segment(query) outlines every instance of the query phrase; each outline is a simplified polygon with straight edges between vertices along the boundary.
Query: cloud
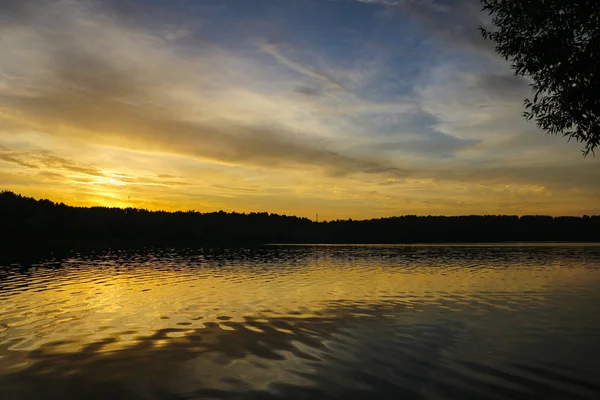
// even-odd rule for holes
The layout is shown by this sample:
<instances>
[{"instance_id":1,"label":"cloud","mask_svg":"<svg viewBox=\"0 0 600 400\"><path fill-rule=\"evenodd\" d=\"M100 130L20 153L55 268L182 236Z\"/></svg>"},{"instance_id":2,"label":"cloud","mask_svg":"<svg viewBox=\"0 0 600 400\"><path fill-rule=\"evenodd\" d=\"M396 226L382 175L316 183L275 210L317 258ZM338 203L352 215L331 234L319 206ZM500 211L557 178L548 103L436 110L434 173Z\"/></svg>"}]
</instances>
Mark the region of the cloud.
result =
<instances>
[{"instance_id":1,"label":"cloud","mask_svg":"<svg viewBox=\"0 0 600 400\"><path fill-rule=\"evenodd\" d=\"M14 150L10 149L5 146L0 146L0 161L2 161L31 169L42 169L55 168L60 170L74 172L94 176L106 176L99 168L91 166L82 166L55 155L48 151L35 152Z\"/></svg>"},{"instance_id":2,"label":"cloud","mask_svg":"<svg viewBox=\"0 0 600 400\"><path fill-rule=\"evenodd\" d=\"M230 191L248 193L255 193L259 191L256 189L237 187L233 187L215 184L216 185L209 185L212 187L219 189L224 189Z\"/></svg>"},{"instance_id":3,"label":"cloud","mask_svg":"<svg viewBox=\"0 0 600 400\"><path fill-rule=\"evenodd\" d=\"M590 160L580 160L576 144L564 145L562 138L549 138L521 118L522 99L528 94L527 80L511 76L509 66L493 58L475 28L481 19L475 1L381 1L341 8L339 12L360 10L361 19L348 18L343 29L321 25L332 35L317 39L307 35L302 10L279 8L270 11L292 25L285 39L254 36L239 23L225 31L209 11L193 2L139 2L67 0L25 2L12 0L0 3L0 37L0 83L0 156L2 181L42 185L47 191L90 194L122 203L128 197L118 187L156 207L180 208L186 201L203 207L254 208L313 214L313 208L329 207L331 215L343 209L351 216L365 216L364 212L395 213L416 210L490 210L498 204L523 204L523 196L531 196L531 204L546 204L545 209L567 209L567 193L579 209L597 209L600 171L589 166ZM413 24L380 26L382 10L414 17L422 29L415 29ZM216 14L243 12L224 1ZM337 13L330 20L310 22L318 25L340 20ZM362 54L366 42L378 44ZM323 2L305 7L319 9Z\"/></svg>"},{"instance_id":4,"label":"cloud","mask_svg":"<svg viewBox=\"0 0 600 400\"><path fill-rule=\"evenodd\" d=\"M430 157L434 155L440 158L454 157L458 150L477 144L480 140L470 139L462 139L449 135L444 134L437 132L433 132L426 134L419 134L414 136L414 138L409 138L399 141L383 141L376 144L379 151L386 152L392 151L407 154L413 154L422 157Z\"/></svg>"},{"instance_id":5,"label":"cloud","mask_svg":"<svg viewBox=\"0 0 600 400\"><path fill-rule=\"evenodd\" d=\"M526 96L530 93L529 80L521 76L517 76L511 73L505 73L500 72L496 73L487 73L475 74L468 76L468 84L471 86L475 86L492 96L498 97L512 101L519 99Z\"/></svg>"},{"instance_id":6,"label":"cloud","mask_svg":"<svg viewBox=\"0 0 600 400\"><path fill-rule=\"evenodd\" d=\"M340 81L327 72L323 72L313 69L307 67L301 63L293 60L285 55L279 49L278 45L271 43L262 43L261 49L272 56L278 61L284 65L304 75L322 82L326 89L339 91L350 96L354 96Z\"/></svg>"},{"instance_id":7,"label":"cloud","mask_svg":"<svg viewBox=\"0 0 600 400\"><path fill-rule=\"evenodd\" d=\"M191 123L175 119L157 109L136 105L131 105L100 96L99 92L93 92L93 98L77 93L66 93L62 89L60 93L40 94L34 98L11 98L16 115L24 120L33 121L42 126L54 127L58 135L82 136L97 143L118 144L157 151L166 151L235 164L278 167L288 167L300 165L310 165L324 168L329 173L337 175L356 172L378 173L383 171L399 169L375 162L352 157L304 144L301 140L294 139L291 132L264 127L238 125L227 121L218 121L212 124Z\"/></svg>"},{"instance_id":8,"label":"cloud","mask_svg":"<svg viewBox=\"0 0 600 400\"><path fill-rule=\"evenodd\" d=\"M323 95L323 91L321 89L307 86L298 85L295 89L296 92L299 93L303 94L307 96L314 96L318 97Z\"/></svg>"},{"instance_id":9,"label":"cloud","mask_svg":"<svg viewBox=\"0 0 600 400\"><path fill-rule=\"evenodd\" d=\"M34 32L28 40L43 41L43 51L33 55L32 61L38 61L49 70L38 85L25 88L12 86L0 93L4 114L30 128L46 130L56 135L80 138L93 142L163 152L169 152L234 164L264 167L294 167L305 165L321 168L328 174L337 175L360 172L377 173L388 171L398 173L402 170L388 163L347 155L312 144L307 138L310 134L270 122L249 124L236 120L231 111L223 110L204 121L192 121L162 97L161 79L165 78L168 83L178 71L190 66L183 62L161 59L168 71L161 75L161 65L156 66L150 73L143 67L145 62L152 62L154 39L142 33L119 26L106 26L83 19L71 21L67 28L55 28L42 34L36 26L28 27ZM272 46L264 48L292 68L326 82L329 87L346 90L329 76L313 72L280 56ZM132 37L140 39L141 52L125 46L132 44ZM120 39L120 35L128 36L126 41L116 43L111 40ZM212 82L200 78L200 85L207 86ZM148 60L138 59L134 56L148 56ZM218 71L208 70L209 75L216 75Z\"/></svg>"},{"instance_id":10,"label":"cloud","mask_svg":"<svg viewBox=\"0 0 600 400\"><path fill-rule=\"evenodd\" d=\"M441 43L461 49L466 49L491 56L495 56L493 43L482 38L478 28L480 26L489 27L490 19L487 14L481 12L481 6L478 0L355 0L363 3L386 6L397 9L408 14L413 20L418 21L428 34L434 34Z\"/></svg>"},{"instance_id":11,"label":"cloud","mask_svg":"<svg viewBox=\"0 0 600 400\"><path fill-rule=\"evenodd\" d=\"M448 12L450 8L442 2L437 1L433 0L355 0L362 3L389 6L416 6L426 8L436 12Z\"/></svg>"},{"instance_id":12,"label":"cloud","mask_svg":"<svg viewBox=\"0 0 600 400\"><path fill-rule=\"evenodd\" d=\"M36 175L45 179L60 180L68 180L80 183L125 185L124 184L144 185L163 186L185 186L190 184L186 182L163 176L152 177L144 176L134 176L126 174L106 171L95 165L91 164L83 164L74 162L63 157L57 156L48 150L26 151L21 151L8 148L4 146L0 146L0 162L11 164L22 168L23 171L31 170Z\"/></svg>"},{"instance_id":13,"label":"cloud","mask_svg":"<svg viewBox=\"0 0 600 400\"><path fill-rule=\"evenodd\" d=\"M20 0L3 0L0 4L0 20L4 23L18 22L29 16L29 13L37 6L43 5L43 0L33 0L25 2Z\"/></svg>"},{"instance_id":14,"label":"cloud","mask_svg":"<svg viewBox=\"0 0 600 400\"><path fill-rule=\"evenodd\" d=\"M598 172L593 169L582 169L579 164L565 165L548 165L532 162L516 166L496 165L475 165L458 161L453 167L446 170L430 170L430 177L436 179L478 184L490 186L519 185L535 185L558 191L580 188L585 188L589 195L600 200L600 188L593 184L600 176Z\"/></svg>"}]
</instances>

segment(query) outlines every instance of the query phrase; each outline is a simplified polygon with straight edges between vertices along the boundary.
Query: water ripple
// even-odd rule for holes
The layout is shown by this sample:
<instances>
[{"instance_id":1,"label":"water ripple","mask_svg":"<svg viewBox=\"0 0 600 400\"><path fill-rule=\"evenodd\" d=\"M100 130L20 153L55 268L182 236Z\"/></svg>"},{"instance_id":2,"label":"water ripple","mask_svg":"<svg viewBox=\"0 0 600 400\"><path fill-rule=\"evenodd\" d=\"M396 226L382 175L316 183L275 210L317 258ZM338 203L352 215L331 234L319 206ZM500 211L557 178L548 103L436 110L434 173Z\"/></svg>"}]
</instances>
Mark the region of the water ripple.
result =
<instances>
[{"instance_id":1,"label":"water ripple","mask_svg":"<svg viewBox=\"0 0 600 400\"><path fill-rule=\"evenodd\" d=\"M119 250L58 254L0 268L0 398L9 398L85 398L157 399L162 398L321 398L514 399L547 398L584 399L600 398L600 346L596 345L600 332L600 246L554 245L449 246L273 246L250 249L167 249Z\"/></svg>"}]
</instances>

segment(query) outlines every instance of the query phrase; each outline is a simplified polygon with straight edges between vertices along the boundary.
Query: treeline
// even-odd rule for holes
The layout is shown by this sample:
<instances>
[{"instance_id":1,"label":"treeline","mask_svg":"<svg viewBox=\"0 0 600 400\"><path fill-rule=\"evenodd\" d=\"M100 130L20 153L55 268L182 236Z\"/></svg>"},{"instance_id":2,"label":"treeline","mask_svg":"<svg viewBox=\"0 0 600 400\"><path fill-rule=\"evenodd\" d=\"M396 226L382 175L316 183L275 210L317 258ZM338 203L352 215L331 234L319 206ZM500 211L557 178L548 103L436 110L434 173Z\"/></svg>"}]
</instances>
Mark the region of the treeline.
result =
<instances>
[{"instance_id":1,"label":"treeline","mask_svg":"<svg viewBox=\"0 0 600 400\"><path fill-rule=\"evenodd\" d=\"M472 215L452 217L436 216L403 216L359 221L345 220L315 222L305 218L265 213L228 213L221 211L212 213L151 211L133 208L75 207L46 200L38 200L6 191L0 193L0 237L4 242L37 240L48 241L128 241L162 243L187 242L200 244L265 243L409 243L464 242L547 241L600 241L600 216L589 216L577 217Z\"/></svg>"}]
</instances>

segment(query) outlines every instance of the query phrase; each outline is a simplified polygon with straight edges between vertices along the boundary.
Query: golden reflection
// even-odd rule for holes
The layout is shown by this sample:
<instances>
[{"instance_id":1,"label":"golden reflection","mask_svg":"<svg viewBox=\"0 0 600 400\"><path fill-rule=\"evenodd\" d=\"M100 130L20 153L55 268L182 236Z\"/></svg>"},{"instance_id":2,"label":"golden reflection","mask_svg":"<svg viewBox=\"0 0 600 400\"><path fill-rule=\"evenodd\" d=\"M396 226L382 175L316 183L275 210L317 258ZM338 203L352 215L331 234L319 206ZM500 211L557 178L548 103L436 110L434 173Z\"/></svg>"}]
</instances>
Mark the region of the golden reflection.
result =
<instances>
[{"instance_id":1,"label":"golden reflection","mask_svg":"<svg viewBox=\"0 0 600 400\"><path fill-rule=\"evenodd\" d=\"M405 372L427 384L441 363L456 363L458 375L477 376L466 370L462 360L469 360L479 372L482 356L510 364L527 359L535 368L544 364L547 355L568 366L575 349L582 349L580 333L599 329L586 315L597 315L600 269L587 267L596 264L597 248L591 247L524 246L518 249L478 246L328 246L198 251L166 249L149 252L103 252L62 260L60 269L53 264L25 270L1 270L3 289L0 293L0 371L0 390L14 390L13 380L25 377L28 383L17 388L46 393L46 384L57 385L61 396L81 397L72 391L72 379L98 383L99 391L112 381L129 389L146 391L148 381L159 386L161 393L194 394L203 399L217 393L245 393L249 390L271 391L289 384L294 391L334 380L343 388L371 390L372 385L357 377L356 372L384 376L378 366ZM562 355L546 351L543 338L559 341Z\"/></svg>"},{"instance_id":2,"label":"golden reflection","mask_svg":"<svg viewBox=\"0 0 600 400\"><path fill-rule=\"evenodd\" d=\"M427 306L443 307L453 311L483 310L489 307L511 309L502 299L508 294L518 301L542 302L555 285L577 285L600 277L597 271L582 268L548 267L537 269L487 269L479 271L463 268L420 267L416 269L397 268L377 265L367 266L352 265L340 266L320 261L303 267L243 268L223 266L218 269L179 267L168 269L142 265L123 269L110 264L73 270L39 271L39 276L32 276L32 289L40 285L41 291L31 290L9 293L2 300L7 305L1 317L11 326L9 335L22 338L11 346L11 350L32 350L49 343L61 342L55 351L76 352L89 344L115 338L119 339L107 342L99 351L108 352L131 346L163 329L174 329L165 338L155 342L153 346L161 346L171 339L185 336L212 323L224 330L230 329L228 323L244 323L248 317L260 323L267 323L272 318L284 315L299 319L331 317L336 311L335 304L350 304L358 308L357 314L366 313L373 306L391 304L396 307L420 309ZM294 333L284 327L275 327L283 333ZM250 331L261 332L261 327L249 326Z\"/></svg>"}]
</instances>

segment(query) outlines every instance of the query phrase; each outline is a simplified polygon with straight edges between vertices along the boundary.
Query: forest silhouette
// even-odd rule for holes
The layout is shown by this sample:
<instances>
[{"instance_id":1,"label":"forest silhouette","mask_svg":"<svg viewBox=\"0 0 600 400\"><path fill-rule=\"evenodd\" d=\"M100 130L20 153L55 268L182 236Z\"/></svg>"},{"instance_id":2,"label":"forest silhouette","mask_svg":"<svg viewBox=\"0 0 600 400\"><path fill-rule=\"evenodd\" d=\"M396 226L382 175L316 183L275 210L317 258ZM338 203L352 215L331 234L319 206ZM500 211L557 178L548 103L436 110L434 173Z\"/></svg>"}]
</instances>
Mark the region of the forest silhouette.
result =
<instances>
[{"instance_id":1,"label":"forest silhouette","mask_svg":"<svg viewBox=\"0 0 600 400\"><path fill-rule=\"evenodd\" d=\"M306 218L261 212L254 213L218 212L202 213L194 211L181 212L153 211L134 208L74 207L44 199L38 200L3 190L0 194L0 236L4 243L31 241L75 241L82 242L107 241L164 244L188 243L201 244L338 243L423 243L543 241L600 241L600 216L573 217L491 215L443 216L420 216L412 215L366 220L341 220L316 222Z\"/></svg>"}]
</instances>

